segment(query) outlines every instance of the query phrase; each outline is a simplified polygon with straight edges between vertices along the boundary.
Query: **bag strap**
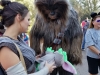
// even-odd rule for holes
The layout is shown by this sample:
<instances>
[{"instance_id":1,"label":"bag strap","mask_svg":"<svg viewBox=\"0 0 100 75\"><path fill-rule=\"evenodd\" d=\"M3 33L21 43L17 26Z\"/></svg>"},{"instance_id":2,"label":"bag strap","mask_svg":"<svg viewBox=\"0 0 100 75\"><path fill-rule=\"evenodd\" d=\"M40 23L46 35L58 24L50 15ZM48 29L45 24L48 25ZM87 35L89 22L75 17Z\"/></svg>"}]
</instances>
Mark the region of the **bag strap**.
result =
<instances>
[{"instance_id":1,"label":"bag strap","mask_svg":"<svg viewBox=\"0 0 100 75\"><path fill-rule=\"evenodd\" d=\"M19 53L20 57L20 59L25 70L26 70L26 67L25 63L24 58L21 51L17 45L17 44L13 42L17 49Z\"/></svg>"},{"instance_id":2,"label":"bag strap","mask_svg":"<svg viewBox=\"0 0 100 75\"><path fill-rule=\"evenodd\" d=\"M62 39L64 36L65 31L67 30L65 26L64 26L59 33L58 33L56 38L54 38L53 42L51 44L52 49L55 50L56 50L57 46L61 44L62 40Z\"/></svg>"},{"instance_id":3,"label":"bag strap","mask_svg":"<svg viewBox=\"0 0 100 75\"><path fill-rule=\"evenodd\" d=\"M64 32L60 33L58 33L57 38L54 39L52 44L51 45L52 49L55 50L56 50L57 46L61 43L62 39L63 36L64 38Z\"/></svg>"}]
</instances>

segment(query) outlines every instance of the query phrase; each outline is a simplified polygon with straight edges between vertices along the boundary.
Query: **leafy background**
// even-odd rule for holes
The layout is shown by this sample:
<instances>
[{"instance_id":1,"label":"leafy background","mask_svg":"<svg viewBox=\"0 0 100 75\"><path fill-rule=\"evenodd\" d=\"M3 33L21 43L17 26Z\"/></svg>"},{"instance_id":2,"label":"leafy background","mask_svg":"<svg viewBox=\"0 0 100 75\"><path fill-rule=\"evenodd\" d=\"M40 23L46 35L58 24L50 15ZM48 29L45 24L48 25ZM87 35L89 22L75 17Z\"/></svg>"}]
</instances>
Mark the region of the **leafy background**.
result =
<instances>
[{"instance_id":1,"label":"leafy background","mask_svg":"<svg viewBox=\"0 0 100 75\"><path fill-rule=\"evenodd\" d=\"M93 12L100 12L100 0L69 0L70 2L77 12L79 16L79 20L81 24L82 20L86 19L87 16L90 20L90 13ZM12 1L16 1L21 3L28 7L28 8L30 11L31 17L30 26L28 32L29 32L31 28L34 23L35 18L37 10L36 9L34 3L35 0L10 0ZM2 8L1 5L0 8Z\"/></svg>"}]
</instances>

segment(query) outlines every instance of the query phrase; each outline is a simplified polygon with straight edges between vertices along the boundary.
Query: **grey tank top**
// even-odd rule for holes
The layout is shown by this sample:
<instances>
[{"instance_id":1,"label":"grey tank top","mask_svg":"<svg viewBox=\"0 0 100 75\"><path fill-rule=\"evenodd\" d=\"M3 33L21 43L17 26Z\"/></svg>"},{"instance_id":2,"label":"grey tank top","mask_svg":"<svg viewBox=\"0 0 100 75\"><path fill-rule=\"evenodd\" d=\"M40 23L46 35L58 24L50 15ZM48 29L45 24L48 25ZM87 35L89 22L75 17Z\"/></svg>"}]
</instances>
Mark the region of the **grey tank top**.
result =
<instances>
[{"instance_id":1,"label":"grey tank top","mask_svg":"<svg viewBox=\"0 0 100 75\"><path fill-rule=\"evenodd\" d=\"M14 42L17 44L21 51L24 57L25 62L28 73L31 73L35 71L35 65L34 67L35 59L35 54L34 50L29 47L19 36L18 39L19 40L15 40L11 38L7 37L0 37L0 48L4 47L8 47L9 48L19 57L19 54L16 47L13 43Z\"/></svg>"}]
</instances>

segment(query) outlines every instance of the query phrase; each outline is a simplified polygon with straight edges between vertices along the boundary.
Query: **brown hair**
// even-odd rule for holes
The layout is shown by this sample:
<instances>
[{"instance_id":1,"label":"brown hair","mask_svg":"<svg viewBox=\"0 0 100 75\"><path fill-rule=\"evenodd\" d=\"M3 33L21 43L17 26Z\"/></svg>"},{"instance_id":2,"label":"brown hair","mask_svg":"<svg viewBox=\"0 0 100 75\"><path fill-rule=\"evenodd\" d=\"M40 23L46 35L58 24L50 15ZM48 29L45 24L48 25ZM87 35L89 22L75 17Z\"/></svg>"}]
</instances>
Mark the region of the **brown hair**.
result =
<instances>
[{"instance_id":1,"label":"brown hair","mask_svg":"<svg viewBox=\"0 0 100 75\"><path fill-rule=\"evenodd\" d=\"M92 18L90 23L89 28L94 28L94 26L92 22L95 20L96 20L96 18L100 17L100 15L95 16L94 18Z\"/></svg>"}]
</instances>

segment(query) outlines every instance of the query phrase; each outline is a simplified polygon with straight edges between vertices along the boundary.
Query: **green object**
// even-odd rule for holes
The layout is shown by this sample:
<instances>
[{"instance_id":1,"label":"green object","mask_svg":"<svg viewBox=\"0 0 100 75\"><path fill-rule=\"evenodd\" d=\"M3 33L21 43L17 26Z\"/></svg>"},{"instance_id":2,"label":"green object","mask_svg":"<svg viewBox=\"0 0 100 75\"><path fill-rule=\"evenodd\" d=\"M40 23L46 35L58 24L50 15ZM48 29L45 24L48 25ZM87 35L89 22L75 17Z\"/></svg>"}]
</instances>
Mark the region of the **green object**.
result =
<instances>
[{"instance_id":1,"label":"green object","mask_svg":"<svg viewBox=\"0 0 100 75\"><path fill-rule=\"evenodd\" d=\"M66 62L75 70L76 70L74 66L68 61L67 53L65 51L64 52L62 48L60 48L58 49L58 53L59 53L64 56L63 57L64 62Z\"/></svg>"},{"instance_id":2,"label":"green object","mask_svg":"<svg viewBox=\"0 0 100 75\"><path fill-rule=\"evenodd\" d=\"M67 54L64 50L63 53L64 61L68 61Z\"/></svg>"},{"instance_id":3,"label":"green object","mask_svg":"<svg viewBox=\"0 0 100 75\"><path fill-rule=\"evenodd\" d=\"M67 53L61 48L59 48L58 51L58 53L62 55L63 57L64 62L68 63L75 71L75 67L68 61ZM48 52L52 52L53 54L54 50L52 50L52 47L51 47L47 47L46 51ZM36 66L36 70L39 71L39 69L38 68L40 64L37 64Z\"/></svg>"},{"instance_id":4,"label":"green object","mask_svg":"<svg viewBox=\"0 0 100 75\"><path fill-rule=\"evenodd\" d=\"M54 50L52 50L52 47L47 47L46 51L50 52L54 52Z\"/></svg>"},{"instance_id":5,"label":"green object","mask_svg":"<svg viewBox=\"0 0 100 75\"><path fill-rule=\"evenodd\" d=\"M63 54L63 57L64 61L68 61L67 54L65 51L64 52L62 48L59 48L58 50L58 54L59 52L62 56ZM54 50L52 50L52 47L47 47L46 51L50 52L54 52Z\"/></svg>"},{"instance_id":6,"label":"green object","mask_svg":"<svg viewBox=\"0 0 100 75\"><path fill-rule=\"evenodd\" d=\"M65 51L64 52L62 48L59 48L58 50L58 54L59 52L62 56L63 54L63 57L64 61L68 61L67 58L67 53Z\"/></svg>"},{"instance_id":7,"label":"green object","mask_svg":"<svg viewBox=\"0 0 100 75\"><path fill-rule=\"evenodd\" d=\"M63 51L61 47L60 49L59 47L58 52L63 55Z\"/></svg>"},{"instance_id":8,"label":"green object","mask_svg":"<svg viewBox=\"0 0 100 75\"><path fill-rule=\"evenodd\" d=\"M39 68L38 68L40 64L38 62L36 65L36 71L39 71Z\"/></svg>"}]
</instances>

